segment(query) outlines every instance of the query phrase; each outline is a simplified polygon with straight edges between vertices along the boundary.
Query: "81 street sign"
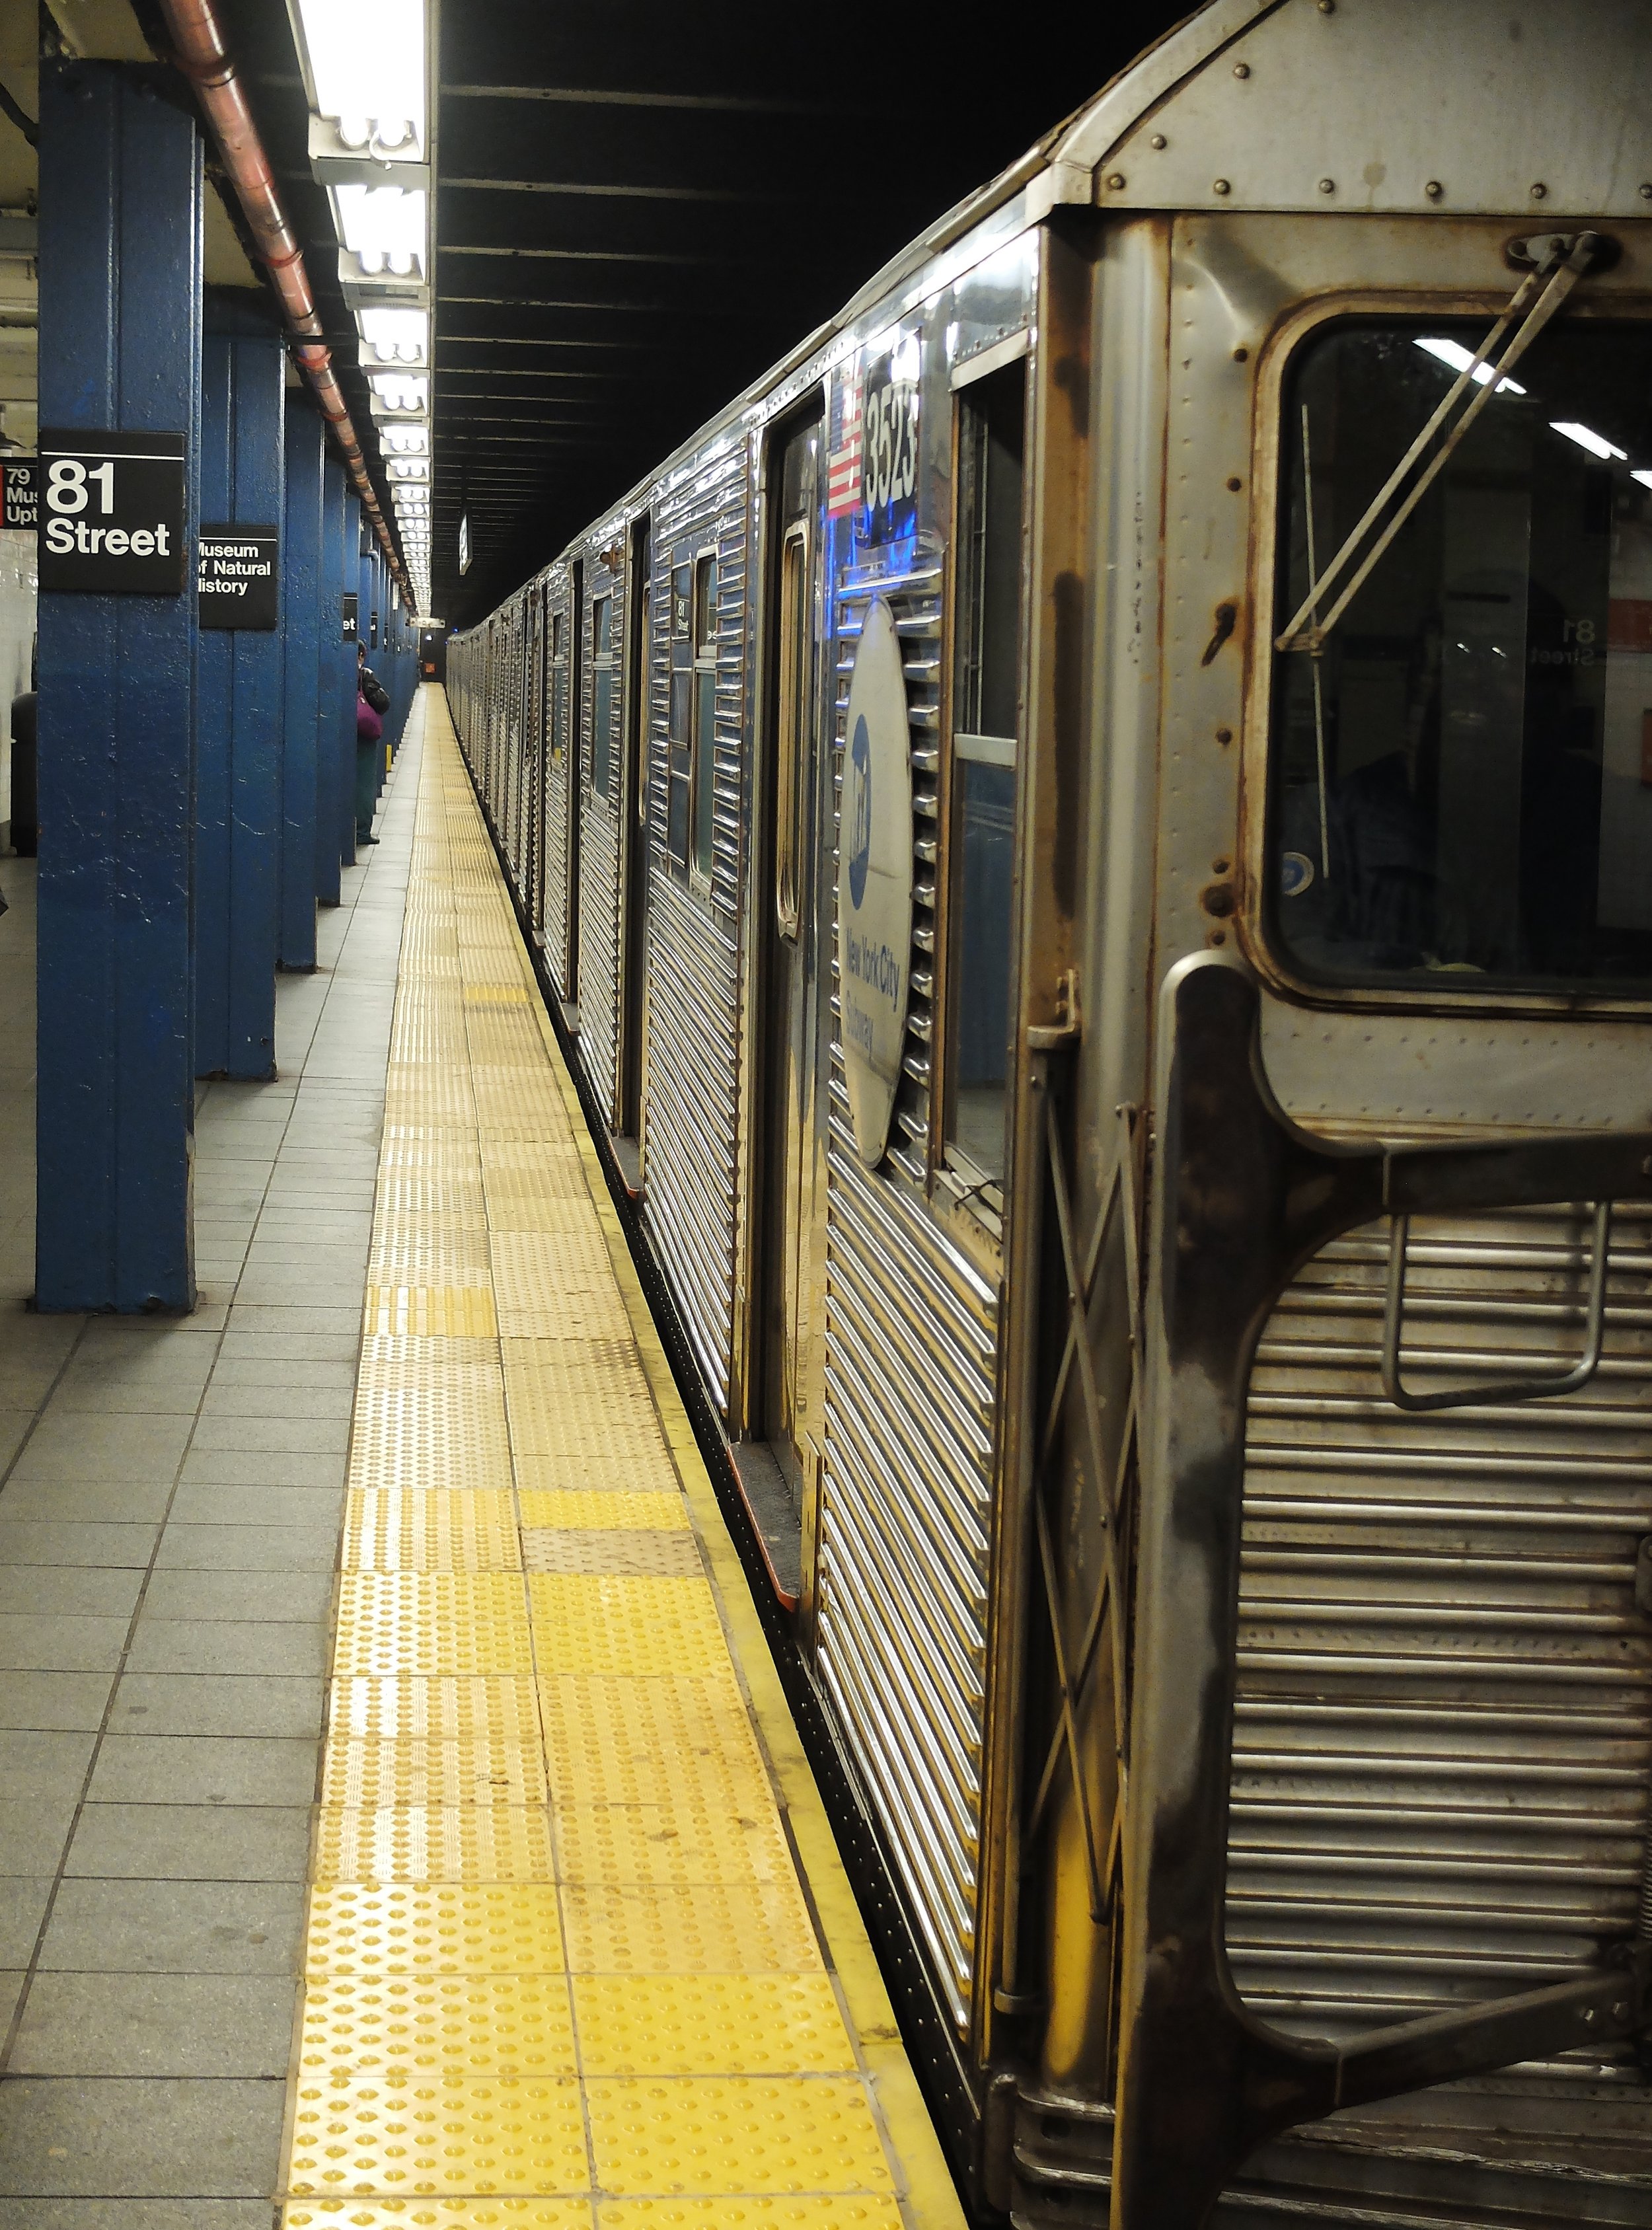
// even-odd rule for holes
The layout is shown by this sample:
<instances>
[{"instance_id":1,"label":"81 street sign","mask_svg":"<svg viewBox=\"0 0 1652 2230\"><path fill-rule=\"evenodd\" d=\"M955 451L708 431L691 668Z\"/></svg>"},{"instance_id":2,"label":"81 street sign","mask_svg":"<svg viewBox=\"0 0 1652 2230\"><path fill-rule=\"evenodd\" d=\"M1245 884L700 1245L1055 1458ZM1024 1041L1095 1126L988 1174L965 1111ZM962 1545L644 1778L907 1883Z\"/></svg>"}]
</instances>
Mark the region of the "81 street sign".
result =
<instances>
[{"instance_id":1,"label":"81 street sign","mask_svg":"<svg viewBox=\"0 0 1652 2230\"><path fill-rule=\"evenodd\" d=\"M184 442L183 435L42 429L39 437L39 587L44 592L177 595L186 587Z\"/></svg>"}]
</instances>

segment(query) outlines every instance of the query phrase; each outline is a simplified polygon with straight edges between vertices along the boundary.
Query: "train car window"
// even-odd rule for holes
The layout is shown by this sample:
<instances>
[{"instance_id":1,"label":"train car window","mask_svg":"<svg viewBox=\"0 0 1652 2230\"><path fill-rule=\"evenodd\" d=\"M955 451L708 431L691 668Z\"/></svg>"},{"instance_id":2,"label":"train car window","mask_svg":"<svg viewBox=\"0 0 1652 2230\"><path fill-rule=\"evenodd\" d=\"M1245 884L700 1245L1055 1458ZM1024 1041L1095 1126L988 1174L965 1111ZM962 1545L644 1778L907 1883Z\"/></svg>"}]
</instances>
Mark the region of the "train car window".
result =
<instances>
[{"instance_id":1,"label":"train car window","mask_svg":"<svg viewBox=\"0 0 1652 2230\"><path fill-rule=\"evenodd\" d=\"M1019 363L970 386L958 397L948 909L950 925L948 1085L945 1138L950 1157L961 1157L975 1177L997 1183L1004 1170L1018 716L1020 686L1025 366Z\"/></svg>"},{"instance_id":2,"label":"train car window","mask_svg":"<svg viewBox=\"0 0 1652 2230\"><path fill-rule=\"evenodd\" d=\"M614 660L611 636L612 597L597 598L592 605L592 732L590 758L592 792L606 799L610 792L612 751L611 741L614 680Z\"/></svg>"},{"instance_id":3,"label":"train car window","mask_svg":"<svg viewBox=\"0 0 1652 2230\"><path fill-rule=\"evenodd\" d=\"M716 556L708 553L695 561L694 603L694 690L693 719L693 870L696 877L709 881L712 870L714 816L715 716L718 568Z\"/></svg>"},{"instance_id":4,"label":"train car window","mask_svg":"<svg viewBox=\"0 0 1652 2230\"><path fill-rule=\"evenodd\" d=\"M670 664L668 709L668 719L667 842L668 856L686 873L688 864L690 815L689 807L693 755L694 648L692 635L694 568L686 564L674 567L671 573Z\"/></svg>"},{"instance_id":5,"label":"train car window","mask_svg":"<svg viewBox=\"0 0 1652 2230\"><path fill-rule=\"evenodd\" d=\"M1298 649L1276 655L1265 904L1274 945L1300 975L1330 983L1652 993L1652 325L1591 320L1549 326L1496 391L1316 656ZM1406 450L1482 338L1484 321L1358 319L1326 329L1300 349L1287 381L1278 590L1282 625Z\"/></svg>"},{"instance_id":6,"label":"train car window","mask_svg":"<svg viewBox=\"0 0 1652 2230\"><path fill-rule=\"evenodd\" d=\"M807 607L808 546L806 527L799 524L787 532L781 563L778 641L776 825L776 899L778 925L784 937L796 940L799 925L799 860L801 842L800 756L807 715L809 614Z\"/></svg>"},{"instance_id":7,"label":"train car window","mask_svg":"<svg viewBox=\"0 0 1652 2230\"><path fill-rule=\"evenodd\" d=\"M567 711L566 698L567 669L565 615L558 613L552 616L551 628L551 756L553 763L560 764L565 754Z\"/></svg>"}]
</instances>

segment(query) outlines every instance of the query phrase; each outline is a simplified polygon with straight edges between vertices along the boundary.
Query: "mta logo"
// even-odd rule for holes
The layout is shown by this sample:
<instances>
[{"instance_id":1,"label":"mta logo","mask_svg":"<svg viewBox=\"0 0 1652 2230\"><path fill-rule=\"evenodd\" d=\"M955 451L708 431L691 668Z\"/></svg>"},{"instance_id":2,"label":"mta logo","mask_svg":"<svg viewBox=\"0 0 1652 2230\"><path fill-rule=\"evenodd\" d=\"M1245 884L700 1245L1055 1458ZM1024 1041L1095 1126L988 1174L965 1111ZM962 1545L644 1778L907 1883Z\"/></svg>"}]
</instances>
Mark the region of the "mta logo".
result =
<instances>
[{"instance_id":1,"label":"mta logo","mask_svg":"<svg viewBox=\"0 0 1652 2230\"><path fill-rule=\"evenodd\" d=\"M849 853L849 886L853 906L858 912L863 900L869 862L872 794L869 736L864 715L857 719L851 744L848 819Z\"/></svg>"}]
</instances>

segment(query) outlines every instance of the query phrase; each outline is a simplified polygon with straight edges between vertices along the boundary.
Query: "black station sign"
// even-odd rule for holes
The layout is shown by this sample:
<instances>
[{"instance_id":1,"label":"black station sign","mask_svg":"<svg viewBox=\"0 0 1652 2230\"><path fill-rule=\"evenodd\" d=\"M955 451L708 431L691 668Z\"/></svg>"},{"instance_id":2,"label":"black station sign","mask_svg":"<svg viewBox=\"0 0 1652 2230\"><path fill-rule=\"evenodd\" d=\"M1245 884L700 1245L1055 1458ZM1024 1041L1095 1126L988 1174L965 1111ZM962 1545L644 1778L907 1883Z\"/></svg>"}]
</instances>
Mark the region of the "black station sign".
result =
<instances>
[{"instance_id":1,"label":"black station sign","mask_svg":"<svg viewBox=\"0 0 1652 2230\"><path fill-rule=\"evenodd\" d=\"M41 499L38 523L39 586L42 592L177 596L186 586L184 440L182 434L42 429L38 441Z\"/></svg>"},{"instance_id":2,"label":"black station sign","mask_svg":"<svg viewBox=\"0 0 1652 2230\"><path fill-rule=\"evenodd\" d=\"M358 616L358 595L354 592L342 592L342 640L347 643L359 641Z\"/></svg>"},{"instance_id":3,"label":"black station sign","mask_svg":"<svg viewBox=\"0 0 1652 2230\"><path fill-rule=\"evenodd\" d=\"M199 624L203 628L272 631L277 627L279 616L279 537L274 526L201 525L197 545L197 589Z\"/></svg>"},{"instance_id":4,"label":"black station sign","mask_svg":"<svg viewBox=\"0 0 1652 2230\"><path fill-rule=\"evenodd\" d=\"M3 525L7 530L33 532L36 529L38 477L35 460L6 460L0 463L0 483L3 491Z\"/></svg>"}]
</instances>

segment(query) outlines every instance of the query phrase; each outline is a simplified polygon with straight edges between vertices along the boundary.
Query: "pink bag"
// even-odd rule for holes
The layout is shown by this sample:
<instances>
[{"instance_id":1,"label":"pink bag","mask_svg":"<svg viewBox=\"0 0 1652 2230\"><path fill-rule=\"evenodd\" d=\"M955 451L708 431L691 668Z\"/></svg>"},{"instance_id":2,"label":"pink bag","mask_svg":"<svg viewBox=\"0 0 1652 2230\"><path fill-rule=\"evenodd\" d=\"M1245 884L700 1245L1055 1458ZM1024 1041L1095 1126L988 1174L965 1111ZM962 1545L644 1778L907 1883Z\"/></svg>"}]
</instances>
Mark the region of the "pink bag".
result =
<instances>
[{"instance_id":1,"label":"pink bag","mask_svg":"<svg viewBox=\"0 0 1652 2230\"><path fill-rule=\"evenodd\" d=\"M369 703L365 696L358 692L357 718L357 739L358 743L376 743L382 739L383 729L381 718Z\"/></svg>"}]
</instances>

